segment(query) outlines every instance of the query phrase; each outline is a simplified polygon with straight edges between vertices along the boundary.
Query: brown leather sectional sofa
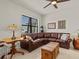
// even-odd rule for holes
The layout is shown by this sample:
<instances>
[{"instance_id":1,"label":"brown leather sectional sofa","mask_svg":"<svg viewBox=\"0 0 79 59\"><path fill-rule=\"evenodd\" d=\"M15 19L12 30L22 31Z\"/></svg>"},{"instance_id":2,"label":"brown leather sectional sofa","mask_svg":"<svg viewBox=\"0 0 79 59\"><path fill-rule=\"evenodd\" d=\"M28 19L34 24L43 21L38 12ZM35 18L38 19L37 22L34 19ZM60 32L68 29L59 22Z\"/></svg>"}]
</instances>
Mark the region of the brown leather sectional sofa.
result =
<instances>
[{"instance_id":1,"label":"brown leather sectional sofa","mask_svg":"<svg viewBox=\"0 0 79 59\"><path fill-rule=\"evenodd\" d=\"M33 39L31 40L26 41L28 40L26 39L20 42L21 44L20 43L21 47L22 48L28 50L29 52L37 48L50 42L57 42L61 45L59 46L65 48L69 49L70 47L70 41L71 41L70 37L70 33L31 33L27 34L24 34L29 36ZM64 34L68 35L67 36L67 37L64 41L63 39L65 38L61 39L61 36Z\"/></svg>"}]
</instances>

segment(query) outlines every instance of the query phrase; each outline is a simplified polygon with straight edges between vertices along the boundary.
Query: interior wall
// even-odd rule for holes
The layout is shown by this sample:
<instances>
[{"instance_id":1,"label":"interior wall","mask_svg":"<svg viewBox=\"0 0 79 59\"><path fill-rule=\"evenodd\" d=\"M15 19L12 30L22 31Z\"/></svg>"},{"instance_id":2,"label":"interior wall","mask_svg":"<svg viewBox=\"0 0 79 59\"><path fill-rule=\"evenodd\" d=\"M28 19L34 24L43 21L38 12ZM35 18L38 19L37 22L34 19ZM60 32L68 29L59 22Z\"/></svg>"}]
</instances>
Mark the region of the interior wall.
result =
<instances>
[{"instance_id":1,"label":"interior wall","mask_svg":"<svg viewBox=\"0 0 79 59\"><path fill-rule=\"evenodd\" d=\"M68 2L70 3L66 5L60 5L62 6L58 5L60 7L54 11L56 12L51 12L51 13L44 16L44 19L43 24L46 32L67 32L71 33L71 36L74 36L74 33L77 32L78 28L79 30L79 15L78 10L79 12L79 8L78 4L79 0L75 1L71 0L73 1ZM66 29L58 29L58 20L66 20ZM48 29L47 25L49 24L47 23L54 23L52 22L56 22L56 29Z\"/></svg>"},{"instance_id":2,"label":"interior wall","mask_svg":"<svg viewBox=\"0 0 79 59\"><path fill-rule=\"evenodd\" d=\"M12 31L7 30L7 26L11 24L16 24L18 26L22 25L21 24L21 16L24 15L32 17L38 19L38 26L39 26L41 22L40 23L41 18L42 17L38 14L34 12L22 7L7 0L0 0L0 38L11 37L12 35ZM20 32L19 31L15 33L17 34L18 36Z\"/></svg>"}]
</instances>

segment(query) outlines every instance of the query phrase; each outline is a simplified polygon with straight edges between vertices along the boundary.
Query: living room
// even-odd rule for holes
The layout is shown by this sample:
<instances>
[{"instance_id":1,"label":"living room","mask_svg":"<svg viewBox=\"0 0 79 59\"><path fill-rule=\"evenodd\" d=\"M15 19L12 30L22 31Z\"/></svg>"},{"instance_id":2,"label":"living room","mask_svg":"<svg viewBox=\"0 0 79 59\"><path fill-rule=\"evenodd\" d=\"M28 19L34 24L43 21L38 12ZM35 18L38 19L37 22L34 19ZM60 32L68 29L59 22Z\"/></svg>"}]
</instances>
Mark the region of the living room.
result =
<instances>
[{"instance_id":1,"label":"living room","mask_svg":"<svg viewBox=\"0 0 79 59\"><path fill-rule=\"evenodd\" d=\"M52 5L49 6L45 8L42 8L45 6L50 2L45 0L44 1L40 0L18 0L20 1L12 0L0 0L0 40L4 39L5 38L12 37L12 30L9 30L8 26L12 24L18 25L16 26L20 28L22 25L22 19L23 15L26 16L33 18L38 20L38 24L37 28L38 26L37 32L40 33L41 31L41 29L42 29L44 33L50 33L50 36L52 32L61 33L69 33L71 41L70 44L70 48L68 49L60 48L60 52L58 55L57 59L68 58L66 59L71 59L73 58L78 59L79 57L77 56L79 53L77 52L79 52L76 48L75 50L73 46L72 42L73 44L73 39L79 35L77 35L78 33L78 29L79 31L78 25L79 25L78 21L79 17L78 14L79 16L78 11L79 10L78 6L79 8L78 3L79 1L78 0L74 1L76 0L72 0L60 3L57 4L58 8L57 9ZM19 58L24 59L26 58L31 59L31 58L34 59L41 59L36 57L37 56L39 56L39 51L37 51L41 49L42 48L38 48L29 53L27 51L24 55L24 56L23 58L23 54L22 56L21 54ZM18 37L16 36L21 36L22 32L21 30L15 31L15 36ZM17 59L18 59L18 54L15 54L17 55L12 57L12 58ZM70 54L66 53L67 54L65 57L64 53L65 55L65 52L63 51L70 52ZM60 26L59 26L61 22L64 23L62 27ZM61 52L61 50L63 55L60 54ZM36 52L38 55L35 56ZM43 26L43 28L41 28L39 27ZM23 32L26 31L25 29ZM29 55L30 57L28 57ZM30 55L31 53L31 56ZM32 58L33 57L35 58Z\"/></svg>"}]
</instances>

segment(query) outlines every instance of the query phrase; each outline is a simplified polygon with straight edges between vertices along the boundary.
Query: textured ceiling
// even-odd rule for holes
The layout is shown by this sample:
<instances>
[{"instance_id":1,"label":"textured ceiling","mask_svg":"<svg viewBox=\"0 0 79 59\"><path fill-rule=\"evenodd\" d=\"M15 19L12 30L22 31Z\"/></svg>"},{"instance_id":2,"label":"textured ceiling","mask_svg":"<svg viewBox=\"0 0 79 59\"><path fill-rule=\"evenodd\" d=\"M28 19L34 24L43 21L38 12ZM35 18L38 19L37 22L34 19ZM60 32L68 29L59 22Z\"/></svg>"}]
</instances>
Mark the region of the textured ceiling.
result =
<instances>
[{"instance_id":1,"label":"textured ceiling","mask_svg":"<svg viewBox=\"0 0 79 59\"><path fill-rule=\"evenodd\" d=\"M34 11L40 14L45 15L50 13L54 13L53 12L58 10L59 9L65 8L69 8L70 5L71 7L71 1L63 2L64 3L59 3L57 4L59 8L57 9L55 9L53 5L51 5L44 9L43 7L49 3L48 1L44 0L9 0L20 5L24 7L29 9L30 10ZM74 1L75 0L73 0L73 1Z\"/></svg>"}]
</instances>

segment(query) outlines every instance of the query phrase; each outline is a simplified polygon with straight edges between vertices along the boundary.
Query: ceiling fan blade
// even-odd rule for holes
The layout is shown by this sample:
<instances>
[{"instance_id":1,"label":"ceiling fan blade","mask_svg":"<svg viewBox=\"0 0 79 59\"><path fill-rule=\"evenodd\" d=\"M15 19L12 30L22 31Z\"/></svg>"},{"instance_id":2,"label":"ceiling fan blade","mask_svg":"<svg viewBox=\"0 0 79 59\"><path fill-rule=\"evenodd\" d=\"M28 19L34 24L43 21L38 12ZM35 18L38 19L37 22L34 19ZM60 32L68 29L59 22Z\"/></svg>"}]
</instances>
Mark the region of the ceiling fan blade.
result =
<instances>
[{"instance_id":1,"label":"ceiling fan blade","mask_svg":"<svg viewBox=\"0 0 79 59\"><path fill-rule=\"evenodd\" d=\"M44 7L42 8L45 8L49 6L50 4L51 6L51 2Z\"/></svg>"},{"instance_id":2,"label":"ceiling fan blade","mask_svg":"<svg viewBox=\"0 0 79 59\"><path fill-rule=\"evenodd\" d=\"M67 1L71 1L69 0L57 0L57 3L66 2Z\"/></svg>"},{"instance_id":3,"label":"ceiling fan blade","mask_svg":"<svg viewBox=\"0 0 79 59\"><path fill-rule=\"evenodd\" d=\"M56 9L58 8L58 7L56 3L66 2L67 1L71 1L69 0L47 0L45 1L50 1L50 3L43 8L45 8L51 4L51 2Z\"/></svg>"},{"instance_id":4,"label":"ceiling fan blade","mask_svg":"<svg viewBox=\"0 0 79 59\"><path fill-rule=\"evenodd\" d=\"M53 6L57 9L58 7L55 3Z\"/></svg>"}]
</instances>

